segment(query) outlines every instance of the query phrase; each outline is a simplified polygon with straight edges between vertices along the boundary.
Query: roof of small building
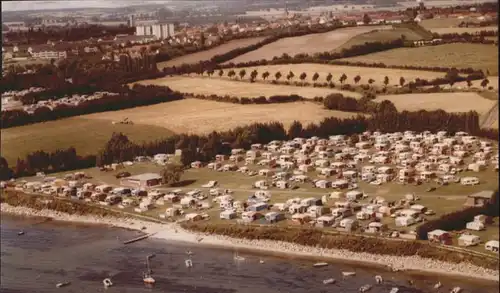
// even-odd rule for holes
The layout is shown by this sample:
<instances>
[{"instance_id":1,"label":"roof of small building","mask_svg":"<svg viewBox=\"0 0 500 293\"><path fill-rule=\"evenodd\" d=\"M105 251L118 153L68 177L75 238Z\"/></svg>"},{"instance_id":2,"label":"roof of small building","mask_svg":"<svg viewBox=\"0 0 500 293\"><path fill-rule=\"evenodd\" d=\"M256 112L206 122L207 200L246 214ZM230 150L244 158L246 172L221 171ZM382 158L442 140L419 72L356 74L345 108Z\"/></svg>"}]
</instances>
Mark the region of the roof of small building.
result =
<instances>
[{"instance_id":1,"label":"roof of small building","mask_svg":"<svg viewBox=\"0 0 500 293\"><path fill-rule=\"evenodd\" d=\"M492 199L494 195L495 192L490 190L485 190L487 191L482 191L469 195L468 196L468 197L475 198L479 198Z\"/></svg>"}]
</instances>

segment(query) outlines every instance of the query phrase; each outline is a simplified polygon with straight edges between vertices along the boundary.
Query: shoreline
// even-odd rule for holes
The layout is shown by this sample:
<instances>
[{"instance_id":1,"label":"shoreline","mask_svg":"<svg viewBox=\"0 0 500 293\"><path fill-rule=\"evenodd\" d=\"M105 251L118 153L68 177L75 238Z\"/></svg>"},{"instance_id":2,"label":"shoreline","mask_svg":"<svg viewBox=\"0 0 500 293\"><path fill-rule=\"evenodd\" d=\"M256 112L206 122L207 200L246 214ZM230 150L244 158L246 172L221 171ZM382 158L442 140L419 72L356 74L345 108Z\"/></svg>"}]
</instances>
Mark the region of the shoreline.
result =
<instances>
[{"instance_id":1,"label":"shoreline","mask_svg":"<svg viewBox=\"0 0 500 293\"><path fill-rule=\"evenodd\" d=\"M51 210L37 210L20 206L11 206L5 203L0 203L1 213L24 217L36 217L45 219L50 218L57 221L69 222L98 225L106 225L111 227L122 228L148 234L154 234L149 238L207 246L218 249L225 249L229 248L253 254L264 255L270 255L320 261L328 261L387 271L393 273L389 268L395 268L400 272L411 275L420 276L438 275L453 279L462 279L466 278L472 282L490 282L496 285L499 281L499 271L486 269L467 263L450 263L422 258L418 256L399 256L379 255L364 253L357 253L349 251L336 249L326 249L314 247L307 247L286 242L265 240L251 240L234 238L218 235L206 235L185 230L176 223L160 224L128 217L122 218L116 218L85 215L72 215Z\"/></svg>"}]
</instances>

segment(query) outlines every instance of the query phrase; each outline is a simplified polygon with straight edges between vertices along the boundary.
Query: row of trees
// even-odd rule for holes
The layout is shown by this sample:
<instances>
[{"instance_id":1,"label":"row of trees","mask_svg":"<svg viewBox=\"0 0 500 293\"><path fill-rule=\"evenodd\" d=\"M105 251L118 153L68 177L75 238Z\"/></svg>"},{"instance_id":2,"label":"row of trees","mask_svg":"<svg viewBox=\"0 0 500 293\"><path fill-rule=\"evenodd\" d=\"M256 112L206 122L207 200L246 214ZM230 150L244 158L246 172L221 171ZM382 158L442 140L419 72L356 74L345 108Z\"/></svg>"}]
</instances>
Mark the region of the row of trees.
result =
<instances>
[{"instance_id":1,"label":"row of trees","mask_svg":"<svg viewBox=\"0 0 500 293\"><path fill-rule=\"evenodd\" d=\"M214 132L204 136L186 134L174 135L166 139L139 144L132 142L123 134L114 134L96 157L90 156L83 158L78 157L75 150L71 149L71 155L61 156L65 158L55 162L52 158L58 157L42 152L34 152L25 159L19 160L12 172L8 171L8 164L4 160L0 161L0 167L4 166L0 174L11 174L15 176L33 175L36 171L50 172L58 170L65 170L94 166L98 166L132 159L136 156L145 155L153 155L159 153L174 153L176 149L183 150L181 160L184 165L196 160L207 161L212 159L217 154L228 154L232 148L249 148L252 143L267 143L273 140L281 140L297 137L309 137L316 136L325 137L338 134L350 135L361 133L368 130L375 131L392 132L410 130L421 132L425 130L435 131L446 130L452 133L459 131L466 131L474 135L480 135L496 139L498 135L498 130L485 130L479 128L479 116L476 112L458 113L447 113L441 110L434 111L398 112L392 103L388 101L373 105L377 108L370 117L359 116L349 119L327 118L318 124L310 124L305 126L296 120L287 130L282 124L277 122L267 123L258 123L224 132Z\"/></svg>"},{"instance_id":2,"label":"row of trees","mask_svg":"<svg viewBox=\"0 0 500 293\"><path fill-rule=\"evenodd\" d=\"M100 112L113 111L142 106L183 99L183 97L180 93L172 91L170 88L159 86L145 86L136 84L131 90L128 86L122 86L115 91L116 95L106 95L99 99L86 101L76 106L59 105L52 110L46 107L40 107L35 110L33 114L29 114L22 110L3 111L1 115L1 124L3 129L11 127L18 126L47 121L55 120L63 118Z\"/></svg>"},{"instance_id":3,"label":"row of trees","mask_svg":"<svg viewBox=\"0 0 500 293\"><path fill-rule=\"evenodd\" d=\"M184 96L191 96L197 99L208 100L220 102L224 102L238 104L260 104L283 103L294 102L299 101L303 101L307 99L299 95L291 94L293 95L276 95L270 96L266 98L265 96L260 96L255 98L241 97L232 97L228 95L222 96L216 95L214 94L210 95L206 95L183 93Z\"/></svg>"},{"instance_id":4,"label":"row of trees","mask_svg":"<svg viewBox=\"0 0 500 293\"><path fill-rule=\"evenodd\" d=\"M111 37L120 34L134 35L135 28L126 26L111 27L107 27L99 25L88 25L84 27L72 27L52 29L30 29L27 31L10 31L4 35L4 39L8 40L8 44L26 45L45 44L49 41L79 41L94 38Z\"/></svg>"},{"instance_id":5,"label":"row of trees","mask_svg":"<svg viewBox=\"0 0 500 293\"><path fill-rule=\"evenodd\" d=\"M36 172L60 172L79 169L88 168L92 167L96 165L96 155L82 156L78 156L75 148L71 147L70 148L58 150L51 152L37 151L27 155L25 159L18 159L13 169L10 169L8 163L5 158L0 157L0 180L6 180L15 177L30 176L36 174Z\"/></svg>"},{"instance_id":6,"label":"row of trees","mask_svg":"<svg viewBox=\"0 0 500 293\"><path fill-rule=\"evenodd\" d=\"M276 41L282 38L297 36L312 33L306 30L287 33L267 38L260 42L246 47L238 48L221 55L216 55L207 61L203 61L193 64L183 64L180 66L167 67L162 70L166 75L177 75L182 74L210 72L221 69L239 67L245 67L278 64L289 64L313 62L314 63L327 63L332 60L372 53L402 47L404 46L404 41L400 39L390 42L368 42L362 45L356 45L337 53L333 53L328 51L321 53L317 53L311 56L308 54L298 54L292 57L285 53L281 57L276 56L271 60L264 60L245 62L235 64L231 62L221 66L220 64L233 59L238 56L257 49L263 46Z\"/></svg>"},{"instance_id":7,"label":"row of trees","mask_svg":"<svg viewBox=\"0 0 500 293\"><path fill-rule=\"evenodd\" d=\"M41 67L36 72L28 73L23 73L15 71L8 72L0 81L0 92L15 90L21 90L32 87L41 87L47 89L61 89L61 93L67 92L71 92L71 87L78 87L95 86L104 89L112 85L120 85L132 81L149 78L162 76L156 68L153 55L143 54L137 59L129 54L121 54L118 62L107 60L77 59L68 59Z\"/></svg>"}]
</instances>

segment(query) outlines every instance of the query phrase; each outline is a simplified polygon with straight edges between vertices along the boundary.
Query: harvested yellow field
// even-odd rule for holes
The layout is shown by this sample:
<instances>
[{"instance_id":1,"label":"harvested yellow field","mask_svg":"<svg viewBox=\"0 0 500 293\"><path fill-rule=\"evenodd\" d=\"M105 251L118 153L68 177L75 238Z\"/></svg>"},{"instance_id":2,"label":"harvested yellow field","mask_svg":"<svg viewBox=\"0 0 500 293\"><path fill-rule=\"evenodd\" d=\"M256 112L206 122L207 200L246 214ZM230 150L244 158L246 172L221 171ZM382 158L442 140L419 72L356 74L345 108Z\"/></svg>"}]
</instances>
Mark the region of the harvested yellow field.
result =
<instances>
[{"instance_id":1,"label":"harvested yellow field","mask_svg":"<svg viewBox=\"0 0 500 293\"><path fill-rule=\"evenodd\" d=\"M262 74L267 71L271 75L266 79L270 81L274 80L275 73L279 71L284 76L279 80L285 80L291 70L295 76L292 81L300 81L299 77L304 71L307 76L305 81L312 82L312 78L315 73L319 73L319 77L316 82L321 83L326 82L326 78L329 73L333 74L332 82L339 85L339 78L346 73L347 79L343 84L355 84L354 77L358 75L361 77L359 84L367 84L370 78L375 80L374 85L382 85L386 75L389 79L389 85L399 85L400 76L404 78L407 83L417 78L430 80L436 78L445 76L445 73L439 72L412 70L407 70L380 68L361 67L349 66L342 66L319 64L314 64L305 63L301 64L294 64L276 65L249 67L243 69L247 71L245 79L249 79L250 72L257 70L258 74L257 81L262 80ZM229 80L227 74L231 69L225 69L222 79ZM234 68L237 74L242 68ZM217 73L211 78L220 78Z\"/></svg>"},{"instance_id":2,"label":"harvested yellow field","mask_svg":"<svg viewBox=\"0 0 500 293\"><path fill-rule=\"evenodd\" d=\"M475 110L480 114L486 114L494 105L496 101L489 100L482 97L478 94L473 92L457 92L455 93L440 93L418 94L387 95L383 96L378 96L375 101L380 102L387 100L391 101L396 107L400 111L406 110L410 111L427 110L436 110L441 109L447 112L466 112L471 110Z\"/></svg>"},{"instance_id":3,"label":"harvested yellow field","mask_svg":"<svg viewBox=\"0 0 500 293\"><path fill-rule=\"evenodd\" d=\"M235 49L252 45L262 41L265 37L256 37L254 38L249 38L233 40L216 47L207 50L194 53L175 58L171 60L163 62L158 63L157 66L160 70L166 67L178 66L185 63L190 64L211 59L214 56L223 54Z\"/></svg>"},{"instance_id":4,"label":"harvested yellow field","mask_svg":"<svg viewBox=\"0 0 500 293\"><path fill-rule=\"evenodd\" d=\"M497 31L499 27L493 26L488 26L486 27L452 27L434 28L430 30L434 33L443 34L457 33L460 34L465 33L469 33L471 34L482 31Z\"/></svg>"},{"instance_id":5,"label":"harvested yellow field","mask_svg":"<svg viewBox=\"0 0 500 293\"><path fill-rule=\"evenodd\" d=\"M168 86L173 90L183 93L208 95L213 94L221 96L227 95L237 97L256 98L262 96L268 97L275 95L290 95L294 94L302 96L306 98L312 99L317 96L326 96L333 93L341 93L347 96L358 98L362 96L358 93L325 88L317 88L267 84L255 83L248 83L243 81L231 80L223 80L216 77L197 77L175 76L173 77L167 77L158 79L148 80L138 82L139 84L148 85Z\"/></svg>"},{"instance_id":6,"label":"harvested yellow field","mask_svg":"<svg viewBox=\"0 0 500 293\"><path fill-rule=\"evenodd\" d=\"M275 56L280 56L285 53L291 56L301 53L314 53L328 51L332 51L339 47L355 36L361 34L369 32L374 30L374 27L351 27L334 30L330 32L316 34L312 34L296 37L284 38L255 50L237 57L227 62L239 63L264 59L270 60ZM391 29L391 26L378 26L376 30Z\"/></svg>"},{"instance_id":7,"label":"harvested yellow field","mask_svg":"<svg viewBox=\"0 0 500 293\"><path fill-rule=\"evenodd\" d=\"M498 75L498 47L491 45L460 43L461 44L447 44L435 46L429 46L413 48L399 48L381 52L348 58L340 59L353 62L378 63L382 62L388 65L411 65L415 66L468 68L481 69L486 72L488 70L491 75Z\"/></svg>"},{"instance_id":8,"label":"harvested yellow field","mask_svg":"<svg viewBox=\"0 0 500 293\"><path fill-rule=\"evenodd\" d=\"M114 120L119 120L127 117L136 124L158 126L167 128L177 133L205 134L214 131L223 131L258 122L262 123L276 121L281 122L287 127L295 120L301 121L305 125L318 122L327 117L349 118L356 115L354 113L326 110L322 106L307 102L301 102L278 104L252 105L242 105L195 99L187 99L172 102L118 111L85 115L87 119L105 120L109 123Z\"/></svg>"}]
</instances>

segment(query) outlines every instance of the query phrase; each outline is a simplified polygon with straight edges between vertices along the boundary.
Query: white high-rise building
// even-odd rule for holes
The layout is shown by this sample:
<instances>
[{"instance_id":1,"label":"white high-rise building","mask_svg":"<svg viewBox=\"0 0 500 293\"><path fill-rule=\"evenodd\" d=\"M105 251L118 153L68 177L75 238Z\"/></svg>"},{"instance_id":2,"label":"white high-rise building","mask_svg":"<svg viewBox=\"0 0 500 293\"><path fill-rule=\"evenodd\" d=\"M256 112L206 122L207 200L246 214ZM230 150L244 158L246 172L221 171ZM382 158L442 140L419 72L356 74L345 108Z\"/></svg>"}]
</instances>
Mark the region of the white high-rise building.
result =
<instances>
[{"instance_id":1,"label":"white high-rise building","mask_svg":"<svg viewBox=\"0 0 500 293\"><path fill-rule=\"evenodd\" d=\"M173 37L175 32L174 29L174 25L172 24L152 24L154 25L138 26L136 28L136 35L141 36L146 36L153 35L157 37L159 39L164 39L169 37Z\"/></svg>"}]
</instances>

